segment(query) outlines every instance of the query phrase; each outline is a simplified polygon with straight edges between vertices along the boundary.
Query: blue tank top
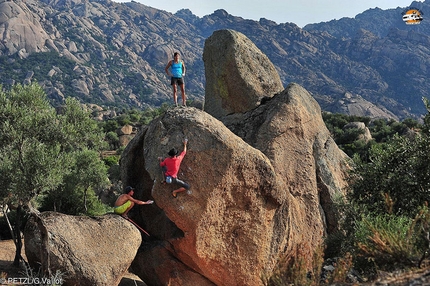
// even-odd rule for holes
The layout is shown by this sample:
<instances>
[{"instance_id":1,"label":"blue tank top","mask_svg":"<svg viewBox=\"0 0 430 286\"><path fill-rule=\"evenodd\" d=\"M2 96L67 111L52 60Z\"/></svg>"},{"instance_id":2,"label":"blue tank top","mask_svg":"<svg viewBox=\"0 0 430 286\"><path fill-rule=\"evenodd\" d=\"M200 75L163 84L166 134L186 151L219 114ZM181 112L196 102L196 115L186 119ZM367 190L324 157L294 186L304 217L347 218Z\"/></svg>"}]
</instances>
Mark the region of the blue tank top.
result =
<instances>
[{"instance_id":1,"label":"blue tank top","mask_svg":"<svg viewBox=\"0 0 430 286\"><path fill-rule=\"evenodd\" d=\"M180 78L182 78L182 61L180 61L177 63L176 64L173 60L171 67L171 70L173 77Z\"/></svg>"}]
</instances>

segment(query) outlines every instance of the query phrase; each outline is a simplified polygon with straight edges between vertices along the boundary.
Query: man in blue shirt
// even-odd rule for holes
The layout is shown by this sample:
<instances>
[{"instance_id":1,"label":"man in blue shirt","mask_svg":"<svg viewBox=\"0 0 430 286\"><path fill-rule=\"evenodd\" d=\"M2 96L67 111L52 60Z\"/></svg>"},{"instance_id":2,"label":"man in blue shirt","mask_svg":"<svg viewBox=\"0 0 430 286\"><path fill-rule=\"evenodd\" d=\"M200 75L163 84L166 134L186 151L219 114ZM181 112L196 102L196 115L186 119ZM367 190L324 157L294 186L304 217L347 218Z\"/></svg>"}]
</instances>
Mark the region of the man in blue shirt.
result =
<instances>
[{"instance_id":1,"label":"man in blue shirt","mask_svg":"<svg viewBox=\"0 0 430 286\"><path fill-rule=\"evenodd\" d=\"M174 101L176 106L178 105L177 100L177 85L179 85L181 90L182 101L182 105L186 107L186 102L185 87L183 78L185 75L185 64L181 59L180 61L180 56L178 52L174 52L174 59L169 61L166 67L165 66L165 71L167 75L171 76L171 84L173 88L173 93ZM170 67L170 72L169 70Z\"/></svg>"}]
</instances>

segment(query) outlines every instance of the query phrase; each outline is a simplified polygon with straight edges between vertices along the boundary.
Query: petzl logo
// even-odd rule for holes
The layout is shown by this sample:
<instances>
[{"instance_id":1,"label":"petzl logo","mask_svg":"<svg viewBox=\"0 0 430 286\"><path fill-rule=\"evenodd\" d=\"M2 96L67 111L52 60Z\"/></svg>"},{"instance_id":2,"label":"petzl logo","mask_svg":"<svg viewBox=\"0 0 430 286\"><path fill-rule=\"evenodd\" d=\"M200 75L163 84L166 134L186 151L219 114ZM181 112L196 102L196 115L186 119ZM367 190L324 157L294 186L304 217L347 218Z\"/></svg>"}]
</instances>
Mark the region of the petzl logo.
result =
<instances>
[{"instance_id":1,"label":"petzl logo","mask_svg":"<svg viewBox=\"0 0 430 286\"><path fill-rule=\"evenodd\" d=\"M411 7L408 8L403 11L402 16L403 14L402 20L408 25L420 24L423 19L423 14L419 9Z\"/></svg>"}]
</instances>

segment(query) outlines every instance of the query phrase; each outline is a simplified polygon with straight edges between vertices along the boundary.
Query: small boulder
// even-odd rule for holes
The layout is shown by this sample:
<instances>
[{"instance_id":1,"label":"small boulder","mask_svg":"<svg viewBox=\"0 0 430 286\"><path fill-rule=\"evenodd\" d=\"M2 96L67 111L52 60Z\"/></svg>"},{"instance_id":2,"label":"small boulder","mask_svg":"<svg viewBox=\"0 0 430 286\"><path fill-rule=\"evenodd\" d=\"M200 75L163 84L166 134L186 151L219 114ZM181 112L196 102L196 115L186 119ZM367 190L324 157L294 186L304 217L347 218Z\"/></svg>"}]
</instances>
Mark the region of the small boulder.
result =
<instances>
[{"instance_id":1,"label":"small boulder","mask_svg":"<svg viewBox=\"0 0 430 286\"><path fill-rule=\"evenodd\" d=\"M117 215L111 214L98 217L74 216L53 212L44 212L39 216L48 233L48 249L50 265L50 270L55 273L58 269L61 273L65 273L63 285L77 285L84 286L103 285L107 286L118 285L135 257L142 240L139 230L129 222ZM31 266L35 268L41 266L41 232L33 216L27 223L24 233L26 255Z\"/></svg>"},{"instance_id":2,"label":"small boulder","mask_svg":"<svg viewBox=\"0 0 430 286\"><path fill-rule=\"evenodd\" d=\"M347 124L342 128L345 131L351 129L363 130L362 131L363 133L358 136L357 140L362 140L366 142L368 142L373 139L370 131L366 126L365 123L361 122L351 122Z\"/></svg>"},{"instance_id":3,"label":"small boulder","mask_svg":"<svg viewBox=\"0 0 430 286\"><path fill-rule=\"evenodd\" d=\"M117 133L119 136L124 135L131 135L133 133L134 129L132 125L127 124L125 125L120 128L118 128Z\"/></svg>"}]
</instances>

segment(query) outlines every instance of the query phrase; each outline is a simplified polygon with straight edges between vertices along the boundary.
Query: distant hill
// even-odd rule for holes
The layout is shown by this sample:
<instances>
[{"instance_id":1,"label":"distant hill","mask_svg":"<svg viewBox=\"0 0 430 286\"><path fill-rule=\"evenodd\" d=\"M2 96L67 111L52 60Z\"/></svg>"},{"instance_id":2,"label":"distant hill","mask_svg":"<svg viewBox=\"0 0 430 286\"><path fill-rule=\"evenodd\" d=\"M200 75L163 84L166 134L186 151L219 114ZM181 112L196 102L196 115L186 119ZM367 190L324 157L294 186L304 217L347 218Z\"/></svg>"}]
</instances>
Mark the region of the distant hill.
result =
<instances>
[{"instance_id":1,"label":"distant hill","mask_svg":"<svg viewBox=\"0 0 430 286\"><path fill-rule=\"evenodd\" d=\"M360 29L364 29L369 31L377 36L381 38L385 37L393 29L398 29L408 31L413 31L424 34L429 35L430 31L430 18L427 17L428 12L430 12L430 1L420 2L413 1L409 7L414 7L418 9L424 13L424 19L420 25L406 25L402 20L402 14L408 7L399 7L395 9L391 9L383 10L379 8L369 9L357 15L353 18L349 18L345 17L337 20L306 25L303 29L309 31L314 31L327 32L338 38L353 38Z\"/></svg>"},{"instance_id":2,"label":"distant hill","mask_svg":"<svg viewBox=\"0 0 430 286\"><path fill-rule=\"evenodd\" d=\"M347 18L323 23L308 25L302 29L292 23L277 23L263 18L257 21L232 16L222 9L201 18L194 15L188 10L181 10L174 14L152 8L136 2L118 3L107 0L0 0L0 82L5 86L18 82L23 83L35 80L42 84L53 102L61 102L65 96L79 97L83 102L93 103L106 106L143 108L172 102L169 81L163 70L174 51L180 51L187 66L186 87L189 98L199 100L204 99L205 77L202 56L205 39L218 29L234 29L246 35L267 55L277 68L284 86L292 82L298 83L310 91L320 104L323 110L372 117L388 117L398 119L421 116L426 112L421 98L430 94L429 70L430 52L430 20L425 19L430 13L430 1L410 3L424 12L424 19L420 25L405 25L402 21L402 11L407 7L386 10L370 9L358 15L353 19Z\"/></svg>"}]
</instances>

